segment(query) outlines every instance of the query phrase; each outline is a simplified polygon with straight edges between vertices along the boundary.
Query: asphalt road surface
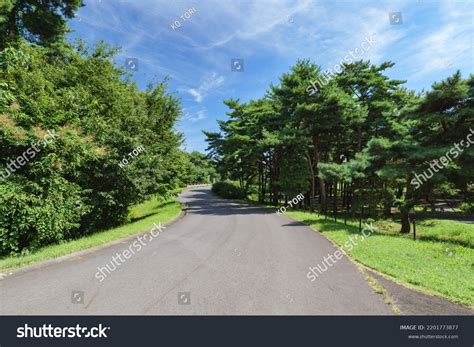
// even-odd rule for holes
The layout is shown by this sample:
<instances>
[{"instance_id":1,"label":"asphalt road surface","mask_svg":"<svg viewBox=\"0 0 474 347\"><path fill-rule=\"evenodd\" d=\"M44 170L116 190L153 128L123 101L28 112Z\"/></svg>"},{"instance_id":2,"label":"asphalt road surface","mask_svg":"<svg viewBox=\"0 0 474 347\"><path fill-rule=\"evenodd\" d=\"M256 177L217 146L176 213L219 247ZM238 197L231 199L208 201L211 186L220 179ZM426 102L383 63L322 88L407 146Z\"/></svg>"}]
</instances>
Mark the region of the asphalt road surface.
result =
<instances>
[{"instance_id":1,"label":"asphalt road surface","mask_svg":"<svg viewBox=\"0 0 474 347\"><path fill-rule=\"evenodd\" d=\"M101 282L96 273L107 264L112 268L112 257L130 248L136 238L123 240L114 244L71 256L67 259L16 272L0 281L0 314L39 315L78 315L82 314L103 315L207 315L264 315L296 314L341 315L358 314L367 315L392 314L390 307L368 284L363 275L345 256L312 282L307 278L308 268L320 264L325 256L334 253L335 249L324 237L287 217L257 207L234 203L213 197L207 187L187 191L180 197L189 207L185 216L165 229L133 254L111 272Z\"/></svg>"}]
</instances>

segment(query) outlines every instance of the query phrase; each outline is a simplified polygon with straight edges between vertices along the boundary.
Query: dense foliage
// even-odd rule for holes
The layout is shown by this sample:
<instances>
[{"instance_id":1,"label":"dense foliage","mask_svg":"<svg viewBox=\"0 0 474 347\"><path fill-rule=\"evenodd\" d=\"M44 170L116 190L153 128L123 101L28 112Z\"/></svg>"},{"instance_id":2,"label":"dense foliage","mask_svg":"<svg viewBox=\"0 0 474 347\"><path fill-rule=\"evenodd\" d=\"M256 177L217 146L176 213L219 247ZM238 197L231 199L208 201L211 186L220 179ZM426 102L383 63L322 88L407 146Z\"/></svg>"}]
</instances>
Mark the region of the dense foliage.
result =
<instances>
[{"instance_id":1,"label":"dense foliage","mask_svg":"<svg viewBox=\"0 0 474 347\"><path fill-rule=\"evenodd\" d=\"M187 184L210 183L214 182L217 178L218 175L215 167L215 163L210 160L205 154L195 151L191 152L193 153L188 154L187 167L183 179Z\"/></svg>"},{"instance_id":2,"label":"dense foliage","mask_svg":"<svg viewBox=\"0 0 474 347\"><path fill-rule=\"evenodd\" d=\"M84 3L80 0L7 0L0 3L0 255L28 251L43 245L77 237L127 221L130 206L148 199L154 194L164 199L179 191L180 187L190 183L207 183L215 180L216 173L213 163L202 154L195 152L189 154L181 150L182 136L173 129L182 111L178 100L167 91L166 80L148 86L147 91L140 91L127 73L112 63L117 50L102 42L91 48L81 42L71 44L64 40L68 31L67 22Z\"/></svg>"},{"instance_id":3,"label":"dense foliage","mask_svg":"<svg viewBox=\"0 0 474 347\"><path fill-rule=\"evenodd\" d=\"M165 196L183 184L181 177L187 166L187 154L178 149L183 139L173 128L181 112L178 100L166 92L166 81L150 86L146 92L140 92L124 72L114 66L112 62L115 50L102 43L89 50L81 44L74 46L63 43L52 48L33 45L21 40L0 52L0 195L0 254L15 252L81 235L126 221L129 207L148 198L153 194ZM57 136L32 157L26 154L28 162L16 168L9 163L25 153L49 131L54 131Z\"/></svg>"},{"instance_id":4,"label":"dense foliage","mask_svg":"<svg viewBox=\"0 0 474 347\"><path fill-rule=\"evenodd\" d=\"M364 60L345 65L340 73L334 75L318 89L310 93L307 89L322 77L321 68L308 61L299 61L290 71L282 76L278 86L272 86L264 98L244 103L234 100L224 101L230 109L227 121L218 121L221 131L217 133L207 133L209 155L218 163L218 169L222 177L237 181L245 192L249 192L253 185L257 185L259 201L276 204L283 199L290 199L300 193L305 193L305 205L326 212L337 213L343 209L354 213L366 205L366 213L391 215L392 207L397 206L402 220L402 232L410 232L409 214L419 202L434 202L437 197L454 197L464 202L463 209L468 210L473 198L474 176L474 153L467 137L474 128L474 75L464 80L459 72L439 83L434 84L431 91L417 94L402 87L403 81L390 79L383 73L394 64L389 62L376 66ZM461 150L452 150L457 142ZM426 172L427 180L420 176Z\"/></svg>"},{"instance_id":5,"label":"dense foliage","mask_svg":"<svg viewBox=\"0 0 474 347\"><path fill-rule=\"evenodd\" d=\"M222 181L221 181L214 183L212 186L212 192L217 195L224 198L231 199L245 199L247 196L246 192L241 188L235 185L230 182Z\"/></svg>"},{"instance_id":6,"label":"dense foliage","mask_svg":"<svg viewBox=\"0 0 474 347\"><path fill-rule=\"evenodd\" d=\"M15 43L19 37L23 37L29 41L45 45L49 45L61 40L68 31L67 20L73 18L76 10L83 5L83 0L0 0L0 51L4 48L6 43Z\"/></svg>"}]
</instances>

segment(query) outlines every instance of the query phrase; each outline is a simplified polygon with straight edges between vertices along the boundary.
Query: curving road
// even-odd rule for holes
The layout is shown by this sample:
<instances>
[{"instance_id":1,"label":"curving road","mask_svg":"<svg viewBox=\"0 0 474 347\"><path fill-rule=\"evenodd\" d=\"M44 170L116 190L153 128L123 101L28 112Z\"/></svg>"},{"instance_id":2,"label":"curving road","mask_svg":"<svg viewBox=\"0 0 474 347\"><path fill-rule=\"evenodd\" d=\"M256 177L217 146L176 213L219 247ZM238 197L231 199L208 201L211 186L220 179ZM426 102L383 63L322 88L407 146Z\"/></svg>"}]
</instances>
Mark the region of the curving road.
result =
<instances>
[{"instance_id":1,"label":"curving road","mask_svg":"<svg viewBox=\"0 0 474 347\"><path fill-rule=\"evenodd\" d=\"M213 314L217 315L342 314L358 314L367 315L392 314L391 307L384 302L382 296L374 293L364 277L345 256L313 282L307 278L308 268L322 262L324 256L334 253L335 248L321 235L285 216L277 216L274 212L215 198L206 187L186 191L180 197L188 206L186 216L169 226L139 250L134 246L135 253L118 266L100 282L97 275L98 268L110 263L113 256L131 248L136 237L70 256L65 259L20 270L0 281L0 314L41 315L75 315L82 314L174 315Z\"/></svg>"}]
</instances>

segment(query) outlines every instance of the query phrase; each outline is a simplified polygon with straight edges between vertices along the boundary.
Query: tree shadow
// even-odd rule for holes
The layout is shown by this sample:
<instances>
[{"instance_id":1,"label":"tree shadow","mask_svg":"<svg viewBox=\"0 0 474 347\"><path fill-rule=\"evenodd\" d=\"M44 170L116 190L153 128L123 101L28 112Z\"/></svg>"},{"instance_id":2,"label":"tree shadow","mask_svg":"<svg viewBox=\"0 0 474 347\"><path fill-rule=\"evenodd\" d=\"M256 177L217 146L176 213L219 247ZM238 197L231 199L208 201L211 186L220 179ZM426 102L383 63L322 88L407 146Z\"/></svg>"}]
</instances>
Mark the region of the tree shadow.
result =
<instances>
[{"instance_id":1,"label":"tree shadow","mask_svg":"<svg viewBox=\"0 0 474 347\"><path fill-rule=\"evenodd\" d=\"M186 204L187 206L186 210L188 214L207 215L223 216L224 215L240 215L263 214L270 214L274 212L260 206L249 203L225 199L214 196L209 189L194 189L188 190L180 194L180 201Z\"/></svg>"},{"instance_id":2,"label":"tree shadow","mask_svg":"<svg viewBox=\"0 0 474 347\"><path fill-rule=\"evenodd\" d=\"M133 217L130 219L130 223L136 222L144 219L157 214L162 211L160 211L160 210L170 205L175 204L175 202L173 201L166 201L155 205L157 206L153 208L153 212L148 213L140 216L138 217Z\"/></svg>"},{"instance_id":3,"label":"tree shadow","mask_svg":"<svg viewBox=\"0 0 474 347\"><path fill-rule=\"evenodd\" d=\"M324 220L324 218L309 218L301 221L304 224L310 226L316 223L319 223L323 225L318 231L323 232L327 231L332 232L343 231L340 229L343 229L349 233L355 235L362 235L362 233L357 226L349 225L345 225L344 223L331 221L332 220ZM474 245L470 244L470 243L463 240L447 239L443 239L438 236L423 234L417 234L416 241L425 242L436 242L453 245L458 245L470 248L474 248ZM384 232L374 228L372 232L371 231L371 236L383 236L408 239L413 239L413 233L405 234ZM362 226L363 230L365 225L363 221Z\"/></svg>"},{"instance_id":4,"label":"tree shadow","mask_svg":"<svg viewBox=\"0 0 474 347\"><path fill-rule=\"evenodd\" d=\"M189 206L186 209L188 214L204 215L209 216L218 216L241 215L274 214L277 209L273 210L261 206L257 204L219 198L212 194L209 188L199 188L185 191L180 196L180 200ZM282 225L285 226L298 226L302 225L309 226L316 223L322 224L321 232L336 232L344 229L352 235L363 235L357 226L344 224L343 220L336 222L329 217L326 219L320 215L314 215L314 217L310 216L301 221L294 221ZM416 241L423 242L430 242L434 241L449 244L456 244L472 248L471 244L462 241L454 240L445 240L435 236L429 235L417 234ZM384 232L374 227L371 236L385 236L411 239L413 234L403 234L392 232ZM358 220L347 218L348 223L358 223ZM362 228L365 227L364 221L362 221ZM365 234L369 233L366 230Z\"/></svg>"}]
</instances>

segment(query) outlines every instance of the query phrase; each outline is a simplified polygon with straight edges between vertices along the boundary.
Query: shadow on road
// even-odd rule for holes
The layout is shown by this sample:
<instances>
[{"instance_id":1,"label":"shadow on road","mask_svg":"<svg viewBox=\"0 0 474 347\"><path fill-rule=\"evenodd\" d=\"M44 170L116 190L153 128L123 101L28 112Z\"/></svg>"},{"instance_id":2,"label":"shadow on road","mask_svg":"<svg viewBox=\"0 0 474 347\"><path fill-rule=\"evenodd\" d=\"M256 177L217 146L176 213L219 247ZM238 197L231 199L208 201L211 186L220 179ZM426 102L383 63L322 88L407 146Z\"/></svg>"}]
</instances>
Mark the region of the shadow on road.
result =
<instances>
[{"instance_id":1,"label":"shadow on road","mask_svg":"<svg viewBox=\"0 0 474 347\"><path fill-rule=\"evenodd\" d=\"M260 207L245 203L235 202L217 197L211 193L210 189L194 189L184 192L180 197L180 201L187 204L187 213L203 215L214 215L218 216L227 215L240 215L263 214L269 214L274 213L273 211Z\"/></svg>"}]
</instances>

